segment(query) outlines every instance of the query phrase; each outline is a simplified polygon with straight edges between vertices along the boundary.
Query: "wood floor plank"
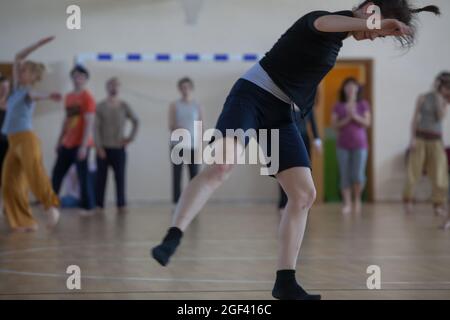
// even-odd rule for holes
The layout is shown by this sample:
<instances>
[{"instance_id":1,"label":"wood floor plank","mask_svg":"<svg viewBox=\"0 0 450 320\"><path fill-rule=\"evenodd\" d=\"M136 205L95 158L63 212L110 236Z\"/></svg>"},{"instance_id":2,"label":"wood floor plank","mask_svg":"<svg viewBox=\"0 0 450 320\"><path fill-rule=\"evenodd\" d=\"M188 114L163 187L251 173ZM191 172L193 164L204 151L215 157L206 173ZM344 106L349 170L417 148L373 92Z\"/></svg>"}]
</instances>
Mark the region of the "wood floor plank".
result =
<instances>
[{"instance_id":1,"label":"wood floor plank","mask_svg":"<svg viewBox=\"0 0 450 320\"><path fill-rule=\"evenodd\" d=\"M0 224L0 299L269 299L276 265L278 215L274 207L266 204L260 205L211 204L207 206L185 234L182 245L168 268L163 268L149 258L149 249L161 239L170 220L170 207L162 205L151 205L130 208L128 215L118 215L112 210L107 210L104 215L81 216L75 211L63 212L60 225L52 232L42 229L35 233L25 234L11 234L2 220ZM299 281L310 291L321 293L325 299L450 299L450 233L437 229L442 219L434 216L429 205L419 205L413 214L405 215L400 204L377 204L365 207L362 215L341 216L338 205L321 205L313 207L297 269ZM66 269L70 264L81 267L82 290L71 291L66 288ZM367 275L366 270L371 264L381 267L382 290L368 290L366 286ZM38 219L42 218L39 210L35 209Z\"/></svg>"}]
</instances>

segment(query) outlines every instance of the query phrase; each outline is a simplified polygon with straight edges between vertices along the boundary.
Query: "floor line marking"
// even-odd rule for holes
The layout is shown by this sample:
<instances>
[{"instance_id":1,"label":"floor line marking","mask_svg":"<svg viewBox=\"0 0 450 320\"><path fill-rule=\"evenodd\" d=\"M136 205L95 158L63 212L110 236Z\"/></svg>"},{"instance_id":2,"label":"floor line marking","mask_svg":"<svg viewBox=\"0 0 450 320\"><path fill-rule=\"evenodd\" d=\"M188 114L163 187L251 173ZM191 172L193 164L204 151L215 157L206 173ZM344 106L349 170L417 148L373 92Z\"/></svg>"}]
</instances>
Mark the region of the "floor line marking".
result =
<instances>
[{"instance_id":1,"label":"floor line marking","mask_svg":"<svg viewBox=\"0 0 450 320\"><path fill-rule=\"evenodd\" d=\"M265 280L250 280L228 279L195 279L171 278L173 279L165 278L134 277L101 276L95 275L82 275L82 279L101 280L116 280L123 281L121 280L136 281L161 282L171 282L194 283L196 282L201 283L230 283L253 284L273 284L273 280L269 281ZM70 275L65 274L49 273L43 273L11 270L5 269L0 269L0 273L7 274L30 276L62 278L66 278ZM411 282L405 281L401 282L391 281L386 282L382 282L382 285L396 284L407 285L427 285L431 284L438 285L450 285L450 281L441 281L419 282ZM328 282L312 282L316 284L325 283L330 283Z\"/></svg>"},{"instance_id":2,"label":"floor line marking","mask_svg":"<svg viewBox=\"0 0 450 320\"><path fill-rule=\"evenodd\" d=\"M350 260L354 261L377 260L404 260L423 259L428 261L431 260L443 260L450 259L450 255L432 256L352 256L341 255L337 256L300 256L299 261L320 260L333 260L337 261L342 260L346 261ZM57 260L65 261L70 260L78 260L87 261L92 260L99 261L116 262L126 261L147 262L151 260L150 257L110 257L112 258L95 256L95 257L84 256L78 257L70 256L72 257L44 258L12 258L2 259L2 262L25 262ZM276 260L277 256L241 256L231 257L227 256L207 257L200 257L193 256L189 257L183 257L173 258L172 261L252 261L265 260L269 261Z\"/></svg>"},{"instance_id":3,"label":"floor line marking","mask_svg":"<svg viewBox=\"0 0 450 320\"><path fill-rule=\"evenodd\" d=\"M45 292L23 293L0 293L0 296L22 296L45 295L83 295L108 294L177 294L210 293L251 293L255 292L268 293L268 290L197 290L187 291L183 290L177 291L166 291L163 290L159 291L89 291L53 292ZM363 291L367 291L371 293L383 292L402 291L450 291L450 289L422 289L387 289L373 290L369 291L368 289L335 289L325 288L327 289L319 288L311 288L310 290L314 291L329 292L337 292L342 291L346 292Z\"/></svg>"},{"instance_id":4,"label":"floor line marking","mask_svg":"<svg viewBox=\"0 0 450 320\"><path fill-rule=\"evenodd\" d=\"M188 282L211 283L236 283L249 284L253 283L257 284L268 283L273 283L273 281L247 280L221 279L189 279L175 278L171 279L165 278L159 278L137 277L120 277L108 276L86 275L82 275L82 279L101 280L122 280L137 281L160 282L183 282L190 283ZM47 277L62 278L66 278L70 275L64 274L43 273L33 272L19 271L4 269L0 269L0 273L9 274L29 276Z\"/></svg>"}]
</instances>

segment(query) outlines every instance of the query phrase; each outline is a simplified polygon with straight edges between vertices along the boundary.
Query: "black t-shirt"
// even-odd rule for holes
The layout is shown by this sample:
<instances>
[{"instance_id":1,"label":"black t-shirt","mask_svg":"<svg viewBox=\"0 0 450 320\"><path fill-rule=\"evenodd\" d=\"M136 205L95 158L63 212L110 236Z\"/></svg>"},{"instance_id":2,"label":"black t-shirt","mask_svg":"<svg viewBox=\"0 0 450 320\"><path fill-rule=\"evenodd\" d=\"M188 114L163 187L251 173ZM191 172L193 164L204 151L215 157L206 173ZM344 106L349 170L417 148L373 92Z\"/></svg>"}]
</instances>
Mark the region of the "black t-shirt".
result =
<instances>
[{"instance_id":1,"label":"black t-shirt","mask_svg":"<svg viewBox=\"0 0 450 320\"><path fill-rule=\"evenodd\" d=\"M348 33L328 33L317 30L314 25L315 20L321 16L330 15L340 15L353 17L353 11L343 11L332 13L324 11L315 11L305 15L301 18L281 37L270 51L266 53L265 57L260 61L260 64L273 80L293 101L301 110L303 118L309 112L314 104L317 88L321 81L334 66L335 64L344 39L348 36Z\"/></svg>"}]
</instances>

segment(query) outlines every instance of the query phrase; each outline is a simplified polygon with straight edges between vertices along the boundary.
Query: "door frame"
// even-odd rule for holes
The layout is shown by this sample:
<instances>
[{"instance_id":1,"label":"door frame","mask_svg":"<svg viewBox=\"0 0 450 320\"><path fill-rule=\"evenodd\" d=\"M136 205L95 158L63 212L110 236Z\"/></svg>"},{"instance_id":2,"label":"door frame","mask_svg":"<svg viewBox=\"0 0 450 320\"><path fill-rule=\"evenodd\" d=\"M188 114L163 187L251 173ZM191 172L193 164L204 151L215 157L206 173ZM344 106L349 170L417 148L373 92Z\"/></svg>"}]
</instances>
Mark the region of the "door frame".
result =
<instances>
[{"instance_id":1,"label":"door frame","mask_svg":"<svg viewBox=\"0 0 450 320\"><path fill-rule=\"evenodd\" d=\"M376 198L375 191L375 176L374 171L375 147L374 143L375 129L375 116L376 110L374 98L374 82L373 78L374 60L369 58L363 59L339 59L336 64L355 64L362 65L366 73L366 83L364 87L364 98L369 102L371 109L371 126L367 131L368 135L369 149L369 153L367 165L367 180L366 189L368 202L374 202ZM324 202L324 177L325 175L323 163L323 154L318 156L317 152L313 151L312 156L313 173L316 185L318 202ZM319 87L319 93L316 102L316 106L314 109L316 113L317 124L320 136L324 137L324 111L323 102L320 98L324 89L322 83Z\"/></svg>"},{"instance_id":2,"label":"door frame","mask_svg":"<svg viewBox=\"0 0 450 320\"><path fill-rule=\"evenodd\" d=\"M0 61L0 73L4 76L5 76L11 80L12 80L12 73L13 65L10 63L1 63Z\"/></svg>"}]
</instances>

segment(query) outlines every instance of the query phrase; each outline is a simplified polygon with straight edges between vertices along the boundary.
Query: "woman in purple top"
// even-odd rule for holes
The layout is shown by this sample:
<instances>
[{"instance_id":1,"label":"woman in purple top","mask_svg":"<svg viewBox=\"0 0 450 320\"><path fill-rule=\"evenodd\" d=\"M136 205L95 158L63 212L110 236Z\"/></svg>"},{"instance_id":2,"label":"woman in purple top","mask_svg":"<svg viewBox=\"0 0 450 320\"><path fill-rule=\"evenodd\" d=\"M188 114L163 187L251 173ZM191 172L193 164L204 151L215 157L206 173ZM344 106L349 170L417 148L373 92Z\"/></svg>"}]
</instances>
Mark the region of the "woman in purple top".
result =
<instances>
[{"instance_id":1,"label":"woman in purple top","mask_svg":"<svg viewBox=\"0 0 450 320\"><path fill-rule=\"evenodd\" d=\"M337 146L337 152L340 174L340 184L344 205L342 211L345 215L351 213L352 209L352 192L354 197L354 210L357 214L361 212L361 197L366 178L365 174L368 152L367 128L371 125L371 115L369 103L362 99L362 87L355 78L348 78L343 83L340 92L340 101L334 108L332 119L333 126L338 131Z\"/></svg>"}]
</instances>

